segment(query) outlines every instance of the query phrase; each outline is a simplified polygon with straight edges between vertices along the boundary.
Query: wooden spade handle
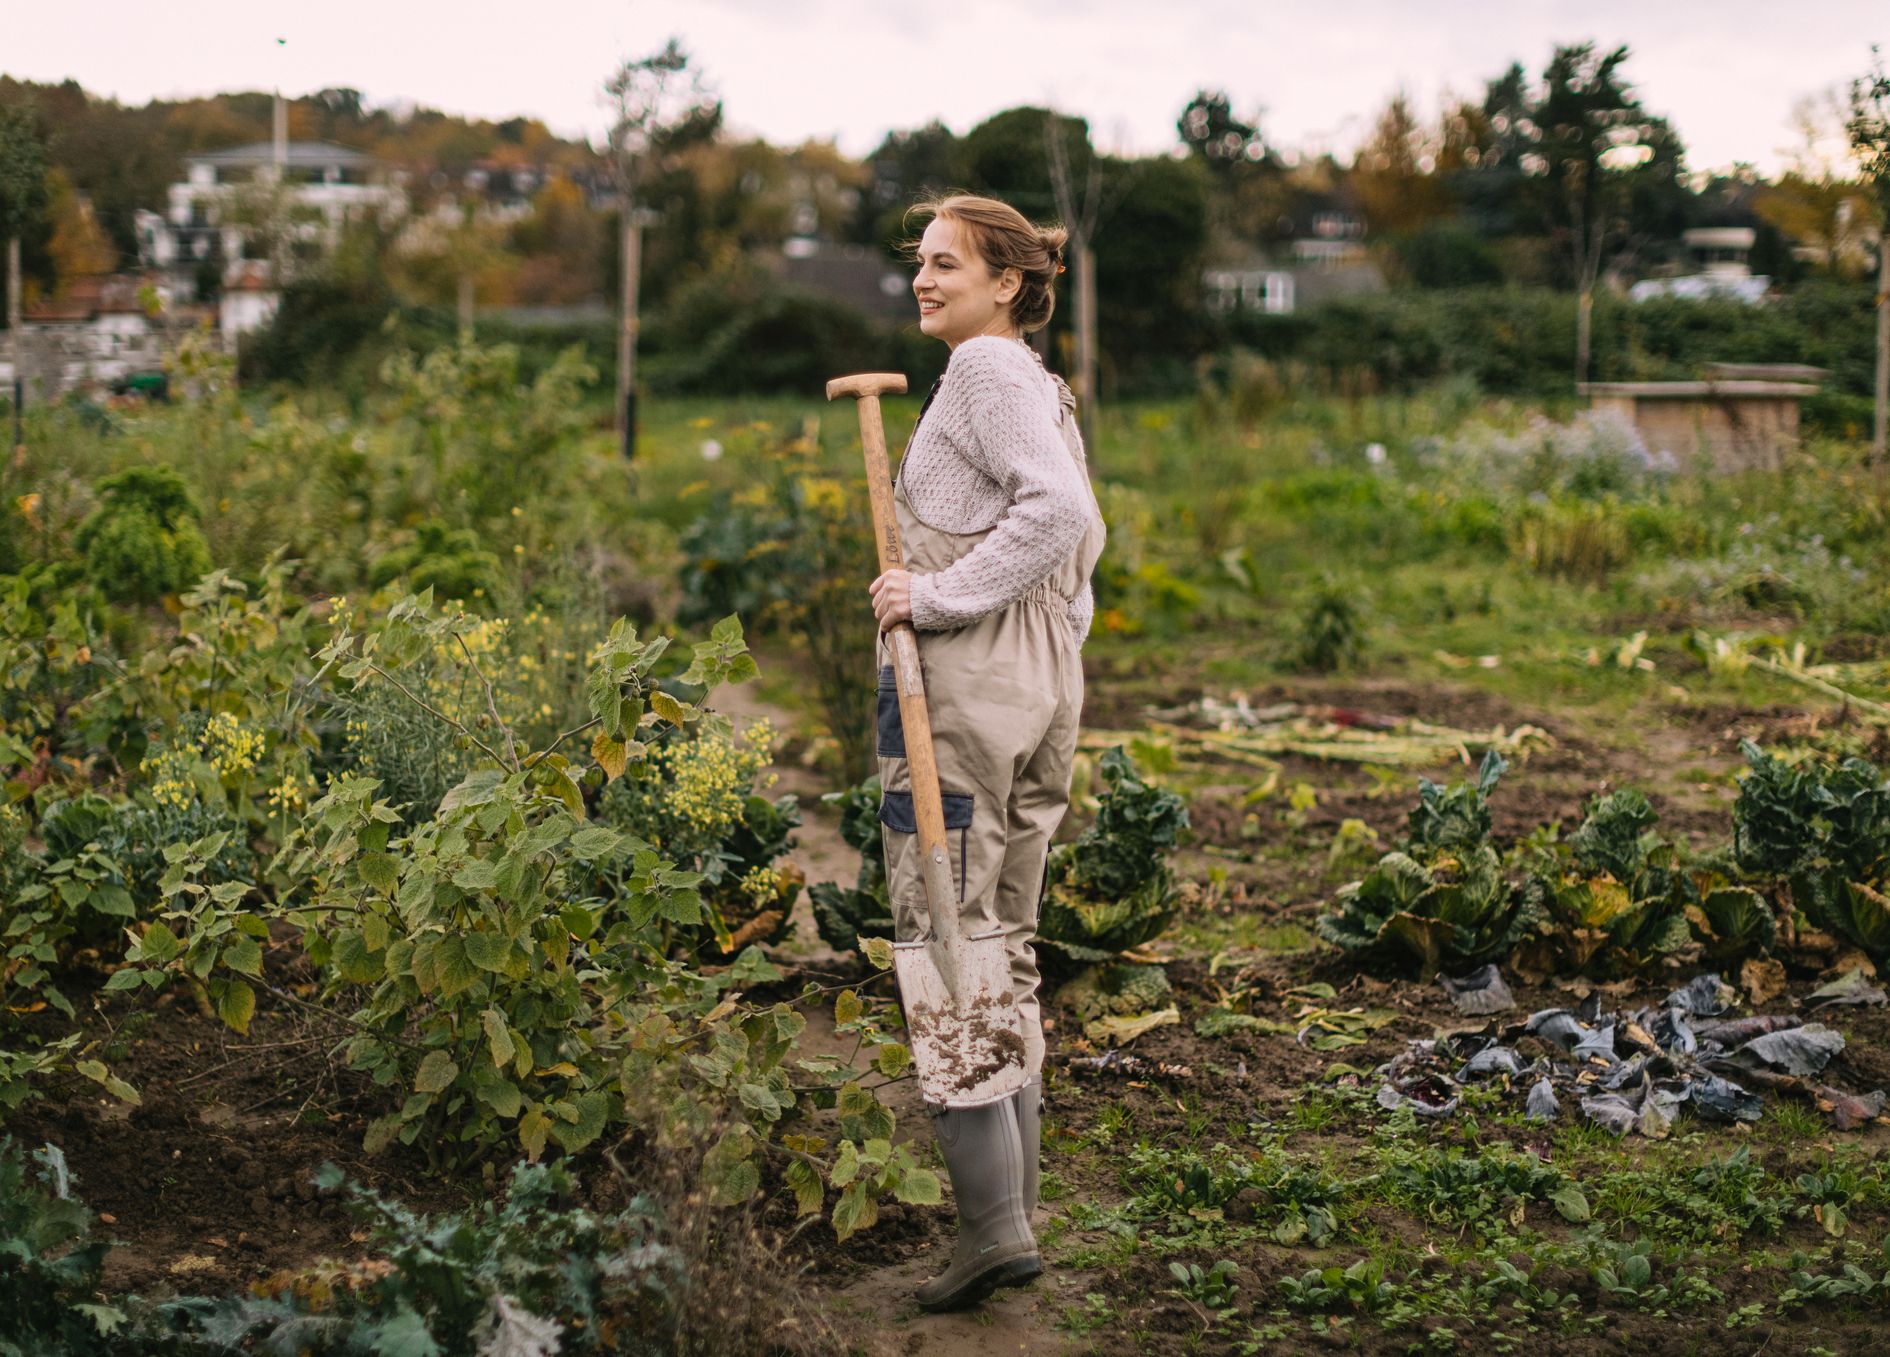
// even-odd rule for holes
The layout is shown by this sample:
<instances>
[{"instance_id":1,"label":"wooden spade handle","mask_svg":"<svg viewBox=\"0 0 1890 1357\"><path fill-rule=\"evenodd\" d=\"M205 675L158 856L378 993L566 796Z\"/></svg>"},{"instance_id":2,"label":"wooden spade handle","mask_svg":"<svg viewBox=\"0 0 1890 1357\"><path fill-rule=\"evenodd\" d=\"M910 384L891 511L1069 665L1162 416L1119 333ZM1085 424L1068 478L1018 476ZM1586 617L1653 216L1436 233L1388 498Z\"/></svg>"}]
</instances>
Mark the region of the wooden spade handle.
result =
<instances>
[{"instance_id":1,"label":"wooden spade handle","mask_svg":"<svg viewBox=\"0 0 1890 1357\"><path fill-rule=\"evenodd\" d=\"M936 760L916 636L910 622L898 622L885 633L891 651L911 785L921 867L932 931L955 957L959 947L959 923L947 849ZM846 395L856 396L880 572L904 567L879 399L881 393L902 394L908 386L901 374L864 374L836 379L826 385L829 400ZM955 967L942 976L955 996L958 987Z\"/></svg>"}]
</instances>

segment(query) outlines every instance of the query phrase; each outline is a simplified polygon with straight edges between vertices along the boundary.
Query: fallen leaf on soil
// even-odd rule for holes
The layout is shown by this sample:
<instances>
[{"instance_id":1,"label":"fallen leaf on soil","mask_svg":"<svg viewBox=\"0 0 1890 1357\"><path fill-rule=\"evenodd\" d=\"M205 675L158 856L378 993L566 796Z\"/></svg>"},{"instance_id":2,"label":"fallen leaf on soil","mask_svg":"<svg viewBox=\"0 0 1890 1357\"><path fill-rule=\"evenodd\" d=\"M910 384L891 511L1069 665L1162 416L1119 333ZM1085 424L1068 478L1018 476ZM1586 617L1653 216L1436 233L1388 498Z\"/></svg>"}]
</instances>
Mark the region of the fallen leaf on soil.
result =
<instances>
[{"instance_id":1,"label":"fallen leaf on soil","mask_svg":"<svg viewBox=\"0 0 1890 1357\"><path fill-rule=\"evenodd\" d=\"M1774 958L1763 959L1753 958L1746 961L1740 968L1740 985L1752 1007L1761 1007L1787 990L1787 978L1782 962Z\"/></svg>"},{"instance_id":2,"label":"fallen leaf on soil","mask_svg":"<svg viewBox=\"0 0 1890 1357\"><path fill-rule=\"evenodd\" d=\"M214 1259L203 1255L187 1254L172 1262L167 1270L174 1274L213 1270L217 1265Z\"/></svg>"},{"instance_id":3,"label":"fallen leaf on soil","mask_svg":"<svg viewBox=\"0 0 1890 1357\"><path fill-rule=\"evenodd\" d=\"M1870 985L1862 968L1853 968L1837 979L1817 989L1806 997L1814 1010L1829 1006L1852 1005L1882 1005L1888 997L1883 989Z\"/></svg>"},{"instance_id":4,"label":"fallen leaf on soil","mask_svg":"<svg viewBox=\"0 0 1890 1357\"><path fill-rule=\"evenodd\" d=\"M1171 1006L1161 1010L1136 1016L1108 1015L1093 1020L1085 1025L1084 1032L1091 1040L1108 1042L1115 1047L1125 1045L1147 1032L1163 1026L1179 1024L1180 1016L1177 1007Z\"/></svg>"}]
</instances>

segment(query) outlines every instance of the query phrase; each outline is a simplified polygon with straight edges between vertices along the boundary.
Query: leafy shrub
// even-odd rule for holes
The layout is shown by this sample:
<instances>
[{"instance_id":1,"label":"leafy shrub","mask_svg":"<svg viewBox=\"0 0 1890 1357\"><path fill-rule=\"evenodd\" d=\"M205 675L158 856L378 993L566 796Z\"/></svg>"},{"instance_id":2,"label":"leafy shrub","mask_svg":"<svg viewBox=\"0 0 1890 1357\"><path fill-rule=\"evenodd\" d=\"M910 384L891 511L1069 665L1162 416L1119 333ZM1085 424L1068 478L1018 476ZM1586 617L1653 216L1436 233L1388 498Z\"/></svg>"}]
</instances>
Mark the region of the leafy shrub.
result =
<instances>
[{"instance_id":1,"label":"leafy shrub","mask_svg":"<svg viewBox=\"0 0 1890 1357\"><path fill-rule=\"evenodd\" d=\"M865 370L883 362L885 343L877 326L857 310L842 303L780 285L760 270L721 272L680 289L669 308L648 327L646 379L652 392L817 392L834 372Z\"/></svg>"},{"instance_id":2,"label":"leafy shrub","mask_svg":"<svg viewBox=\"0 0 1890 1357\"><path fill-rule=\"evenodd\" d=\"M1419 805L1410 813L1406 849L1386 854L1363 880L1341 887L1333 899L1333 911L1316 920L1319 935L1362 960L1425 975L1441 967L1454 974L1507 955L1537 922L1535 893L1514 887L1504 877L1500 857L1487 840L1490 824L1488 800L1508 764L1493 750L1483 760L1476 783L1442 786L1421 780Z\"/></svg>"},{"instance_id":3,"label":"leafy shrub","mask_svg":"<svg viewBox=\"0 0 1890 1357\"><path fill-rule=\"evenodd\" d=\"M430 589L442 598L465 599L497 593L499 579L499 557L486 549L480 535L470 530L453 528L435 517L418 525L414 542L388 551L375 560L367 576L370 584L379 588L402 578L415 591Z\"/></svg>"},{"instance_id":4,"label":"leafy shrub","mask_svg":"<svg viewBox=\"0 0 1890 1357\"><path fill-rule=\"evenodd\" d=\"M1103 961L1157 936L1173 918L1175 888L1169 858L1189 824L1186 803L1178 795L1142 781L1125 751L1119 747L1104 753L1098 767L1107 788L1100 797L1097 818L1073 842L1052 848L1037 938L1075 961Z\"/></svg>"},{"instance_id":5,"label":"leafy shrub","mask_svg":"<svg viewBox=\"0 0 1890 1357\"><path fill-rule=\"evenodd\" d=\"M1860 758L1792 767L1743 740L1740 749L1748 763L1734 808L1734 852L1741 869L1788 882L1793 904L1813 925L1854 943L1880 962L1890 958L1890 897L1885 878L1890 874L1890 785L1872 764Z\"/></svg>"},{"instance_id":6,"label":"leafy shrub","mask_svg":"<svg viewBox=\"0 0 1890 1357\"><path fill-rule=\"evenodd\" d=\"M680 731L653 748L645 760L611 782L597 799L598 820L640 840L685 871L701 874L707 911L703 930L679 930L678 939L698 943L700 932L712 931L726 952L750 942L772 942L784 934L800 880L774 866L788 851L801 818L795 797L767 798L756 790L771 760L775 736L767 721L757 721L740 735L702 730L689 737Z\"/></svg>"},{"instance_id":7,"label":"leafy shrub","mask_svg":"<svg viewBox=\"0 0 1890 1357\"><path fill-rule=\"evenodd\" d=\"M1316 592L1299 620L1294 658L1299 668L1324 673L1347 667L1357 662L1362 650L1363 628L1355 591L1329 583Z\"/></svg>"},{"instance_id":8,"label":"leafy shrub","mask_svg":"<svg viewBox=\"0 0 1890 1357\"><path fill-rule=\"evenodd\" d=\"M201 513L183 477L166 465L134 467L100 480L94 488L103 502L80 526L73 543L83 559L87 580L116 602L147 604L180 593L211 569L210 553L200 530Z\"/></svg>"},{"instance_id":9,"label":"leafy shrub","mask_svg":"<svg viewBox=\"0 0 1890 1357\"><path fill-rule=\"evenodd\" d=\"M730 600L756 601L758 610L745 614L759 627L780 629L792 640L812 675L814 696L841 757L843 775L860 778L872 767L873 686L861 683L861 658L874 653L877 625L861 591L877 573L868 495L862 474L837 477L821 464L811 422L801 433L762 450L761 474L753 485L732 499L718 502L684 533L689 560L679 621L705 621Z\"/></svg>"}]
</instances>

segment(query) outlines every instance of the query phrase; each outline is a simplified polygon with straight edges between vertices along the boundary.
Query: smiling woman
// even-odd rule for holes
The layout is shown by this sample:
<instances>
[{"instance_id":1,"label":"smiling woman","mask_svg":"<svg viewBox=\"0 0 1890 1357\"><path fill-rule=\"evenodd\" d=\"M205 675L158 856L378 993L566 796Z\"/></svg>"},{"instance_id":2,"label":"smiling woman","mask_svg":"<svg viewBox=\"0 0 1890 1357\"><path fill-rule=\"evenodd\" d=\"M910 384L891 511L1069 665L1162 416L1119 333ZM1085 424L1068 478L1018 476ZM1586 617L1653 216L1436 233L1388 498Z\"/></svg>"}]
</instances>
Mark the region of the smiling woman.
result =
<instances>
[{"instance_id":1,"label":"smiling woman","mask_svg":"<svg viewBox=\"0 0 1890 1357\"><path fill-rule=\"evenodd\" d=\"M894 501L908 570L889 570L872 583L873 607L883 629L909 619L917 633L947 828L953 835L960 937L1002 933L1019 1024L1020 1050L992 1042L996 1068L1022 1061L1027 1079L1021 1091L993 1105L934 1109L936 1134L952 1181L960 1220L954 1256L943 1274L918 1290L920 1306L933 1310L971 1305L997 1287L1023 1284L1042 1270L1029 1220L1037 1194L1044 1042L1037 995L1039 976L1032 945L1042 900L1049 840L1066 812L1083 688L1080 652L1092 611L1089 579L1105 539L1068 388L1046 370L1021 336L1048 323L1065 232L1033 225L1012 207L991 199L958 195L920 205L927 224L915 251L921 329L953 350L944 376L929 398L900 466ZM887 877L898 941L922 940L930 930L903 729L889 666L882 671L878 732Z\"/></svg>"}]
</instances>

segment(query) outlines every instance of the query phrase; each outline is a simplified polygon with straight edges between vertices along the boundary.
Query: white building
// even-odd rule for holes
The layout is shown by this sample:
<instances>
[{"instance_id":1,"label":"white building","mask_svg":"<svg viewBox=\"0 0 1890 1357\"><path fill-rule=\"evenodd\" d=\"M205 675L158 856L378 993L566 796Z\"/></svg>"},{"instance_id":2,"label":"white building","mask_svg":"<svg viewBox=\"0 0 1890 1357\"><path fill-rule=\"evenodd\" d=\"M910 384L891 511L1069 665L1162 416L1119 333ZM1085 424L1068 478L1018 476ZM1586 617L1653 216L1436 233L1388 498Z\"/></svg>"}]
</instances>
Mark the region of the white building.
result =
<instances>
[{"instance_id":1,"label":"white building","mask_svg":"<svg viewBox=\"0 0 1890 1357\"><path fill-rule=\"evenodd\" d=\"M1770 289L1771 277L1751 274L1749 259L1757 237L1755 228L1744 226L1696 227L1683 232L1683 241L1697 272L1676 277L1643 280L1633 285L1628 295L1636 301L1668 296L1692 299L1729 298L1753 305L1763 300Z\"/></svg>"},{"instance_id":2,"label":"white building","mask_svg":"<svg viewBox=\"0 0 1890 1357\"><path fill-rule=\"evenodd\" d=\"M330 248L347 222L370 218L391 219L405 214L407 198L374 158L351 148L320 142L258 143L187 157L184 181L170 185L164 212L137 212L136 227L143 267L161 272L177 297L200 298L235 282L251 294L272 289L259 287L255 271L238 266L263 261L287 271ZM239 324L253 320L264 305L254 299L231 308Z\"/></svg>"},{"instance_id":3,"label":"white building","mask_svg":"<svg viewBox=\"0 0 1890 1357\"><path fill-rule=\"evenodd\" d=\"M164 336L152 310L167 310L161 286L138 276L114 275L77 278L61 297L26 308L22 326L22 377L38 398L50 400L69 390L106 386L161 369Z\"/></svg>"}]
</instances>

